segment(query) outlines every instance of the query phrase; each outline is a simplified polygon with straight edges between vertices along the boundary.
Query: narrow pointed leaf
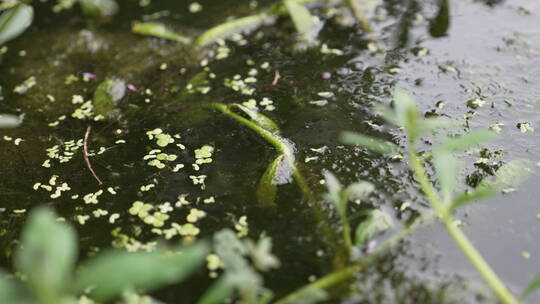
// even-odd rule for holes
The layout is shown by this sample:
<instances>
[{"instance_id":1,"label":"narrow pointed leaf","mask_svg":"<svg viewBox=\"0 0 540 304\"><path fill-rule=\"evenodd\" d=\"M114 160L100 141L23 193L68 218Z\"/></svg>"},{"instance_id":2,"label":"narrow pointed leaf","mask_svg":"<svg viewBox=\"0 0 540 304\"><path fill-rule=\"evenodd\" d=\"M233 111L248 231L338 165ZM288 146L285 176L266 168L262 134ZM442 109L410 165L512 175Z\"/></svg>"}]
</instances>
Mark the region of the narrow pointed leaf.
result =
<instances>
[{"instance_id":1,"label":"narrow pointed leaf","mask_svg":"<svg viewBox=\"0 0 540 304\"><path fill-rule=\"evenodd\" d=\"M445 151L441 151L439 152L435 152L433 156L433 164L435 168L438 179L440 185L442 197L444 202L450 202L455 188L459 170L458 166L457 161L453 155L449 152Z\"/></svg>"},{"instance_id":2,"label":"narrow pointed leaf","mask_svg":"<svg viewBox=\"0 0 540 304\"><path fill-rule=\"evenodd\" d=\"M350 185L346 188L346 191L348 199L353 201L357 200L362 201L366 200L373 191L375 186L371 183L363 181L360 182L354 183Z\"/></svg>"},{"instance_id":3,"label":"narrow pointed leaf","mask_svg":"<svg viewBox=\"0 0 540 304\"><path fill-rule=\"evenodd\" d=\"M391 217L385 212L380 210L371 210L366 219L359 225L357 227L355 234L355 245L359 246L363 246L368 240L372 238L376 235L392 227L393 225L393 221Z\"/></svg>"},{"instance_id":4,"label":"narrow pointed leaf","mask_svg":"<svg viewBox=\"0 0 540 304\"><path fill-rule=\"evenodd\" d=\"M394 93L393 100L395 110L397 117L397 119L401 126L409 128L414 128L419 116L419 115L415 99L410 93L402 89L396 89Z\"/></svg>"},{"instance_id":5,"label":"narrow pointed leaf","mask_svg":"<svg viewBox=\"0 0 540 304\"><path fill-rule=\"evenodd\" d=\"M525 300L526 297L535 291L539 288L540 288L540 274L537 275L537 276L532 279L528 286L523 293L521 297L522 300Z\"/></svg>"},{"instance_id":6,"label":"narrow pointed leaf","mask_svg":"<svg viewBox=\"0 0 540 304\"><path fill-rule=\"evenodd\" d=\"M358 145L370 150L383 154L387 154L395 152L399 150L397 146L391 143L359 134L352 132L343 132L341 136L341 141L347 144L354 145Z\"/></svg>"},{"instance_id":7,"label":"narrow pointed leaf","mask_svg":"<svg viewBox=\"0 0 540 304\"><path fill-rule=\"evenodd\" d=\"M165 39L177 41L182 43L187 44L191 43L191 39L177 33L166 28L163 24L154 22L145 22L143 23L137 23L133 25L132 30L133 33Z\"/></svg>"},{"instance_id":8,"label":"narrow pointed leaf","mask_svg":"<svg viewBox=\"0 0 540 304\"><path fill-rule=\"evenodd\" d=\"M208 246L204 243L199 243L182 249L180 254L176 253L166 255L162 252L140 252L132 253L116 251L110 251L102 254L84 263L82 269L73 286L75 293L80 293L89 287L94 287L90 294L96 300L106 302L120 295L126 289L142 289L150 291L163 286L181 281L196 270L203 263L208 251Z\"/></svg>"},{"instance_id":9,"label":"narrow pointed leaf","mask_svg":"<svg viewBox=\"0 0 540 304\"><path fill-rule=\"evenodd\" d=\"M285 5L292 20L298 33L303 34L307 33L311 29L312 29L315 24L314 19L312 15L306 7L298 3L291 1L285 1Z\"/></svg>"},{"instance_id":10,"label":"narrow pointed leaf","mask_svg":"<svg viewBox=\"0 0 540 304\"><path fill-rule=\"evenodd\" d=\"M217 304L224 303L226 299L230 297L234 290L234 285L230 283L227 276L225 275L212 284L206 291L199 301L198 300L197 304Z\"/></svg>"},{"instance_id":11,"label":"narrow pointed leaf","mask_svg":"<svg viewBox=\"0 0 540 304\"><path fill-rule=\"evenodd\" d=\"M433 131L437 129L445 129L458 126L458 125L457 121L452 120L448 118L440 117L436 117L438 118L430 118L422 120L418 122L419 128L419 134L425 134Z\"/></svg>"},{"instance_id":12,"label":"narrow pointed leaf","mask_svg":"<svg viewBox=\"0 0 540 304\"><path fill-rule=\"evenodd\" d=\"M30 25L32 23L34 12L32 7L28 5L24 4L19 4L3 12L0 16L0 46L4 44L8 41L15 38L24 32Z\"/></svg>"},{"instance_id":13,"label":"narrow pointed leaf","mask_svg":"<svg viewBox=\"0 0 540 304\"><path fill-rule=\"evenodd\" d=\"M232 106L237 108L244 112L246 114L255 122L261 127L269 131L274 133L279 134L280 132L279 128L276 123L266 116L265 115L258 112L250 109L240 104L234 104L230 106Z\"/></svg>"},{"instance_id":14,"label":"narrow pointed leaf","mask_svg":"<svg viewBox=\"0 0 540 304\"><path fill-rule=\"evenodd\" d=\"M38 208L31 213L29 217L27 226L23 229L21 240L21 247L16 255L16 268L27 276L27 282L37 294L40 299L55 299L60 295L70 280L76 259L77 253L77 238L74 230L70 227L63 223L56 221L56 215L49 208Z\"/></svg>"},{"instance_id":15,"label":"narrow pointed leaf","mask_svg":"<svg viewBox=\"0 0 540 304\"><path fill-rule=\"evenodd\" d=\"M465 150L469 148L474 147L491 140L497 137L497 133L490 131L475 131L464 135L448 139L441 144L441 145L437 147L437 150L456 151Z\"/></svg>"},{"instance_id":16,"label":"narrow pointed leaf","mask_svg":"<svg viewBox=\"0 0 540 304\"><path fill-rule=\"evenodd\" d=\"M267 22L271 21L274 17L265 13L254 15L240 18L229 21L214 27L208 30L199 36L194 43L197 46L204 46L215 42L219 39L224 39L229 37L234 34L251 30L258 27Z\"/></svg>"},{"instance_id":17,"label":"narrow pointed leaf","mask_svg":"<svg viewBox=\"0 0 540 304\"><path fill-rule=\"evenodd\" d=\"M328 194L327 195L330 201L335 204L336 207L339 208L341 204L341 194L343 190L343 188L341 184L337 178L336 179L335 175L328 171L324 171L324 173L325 183L328 190Z\"/></svg>"},{"instance_id":18,"label":"narrow pointed leaf","mask_svg":"<svg viewBox=\"0 0 540 304\"><path fill-rule=\"evenodd\" d=\"M280 174L279 166L280 167L284 159L284 155L280 155L270 164L265 172L261 178L258 185L256 193L258 202L261 206L275 206L275 201L277 193L277 185L276 179L279 179L276 175Z\"/></svg>"}]
</instances>

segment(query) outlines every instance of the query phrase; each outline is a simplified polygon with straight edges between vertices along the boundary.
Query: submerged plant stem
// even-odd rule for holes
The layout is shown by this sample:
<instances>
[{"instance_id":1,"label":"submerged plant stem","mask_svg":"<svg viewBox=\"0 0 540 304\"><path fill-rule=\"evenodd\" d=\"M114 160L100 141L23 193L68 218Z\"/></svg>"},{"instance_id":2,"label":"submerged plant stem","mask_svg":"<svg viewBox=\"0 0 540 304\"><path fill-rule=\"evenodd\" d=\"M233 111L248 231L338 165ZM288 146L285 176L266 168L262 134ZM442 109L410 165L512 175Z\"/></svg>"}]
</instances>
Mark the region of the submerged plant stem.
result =
<instances>
[{"instance_id":1,"label":"submerged plant stem","mask_svg":"<svg viewBox=\"0 0 540 304\"><path fill-rule=\"evenodd\" d=\"M431 182L426 175L423 163L421 162L414 143L409 142L409 160L411 168L422 189L430 202L438 216L442 221L445 227L455 242L471 263L477 270L492 289L501 302L507 304L518 304L519 302L511 293L470 241L460 228L454 222L452 216L439 197Z\"/></svg>"}]
</instances>

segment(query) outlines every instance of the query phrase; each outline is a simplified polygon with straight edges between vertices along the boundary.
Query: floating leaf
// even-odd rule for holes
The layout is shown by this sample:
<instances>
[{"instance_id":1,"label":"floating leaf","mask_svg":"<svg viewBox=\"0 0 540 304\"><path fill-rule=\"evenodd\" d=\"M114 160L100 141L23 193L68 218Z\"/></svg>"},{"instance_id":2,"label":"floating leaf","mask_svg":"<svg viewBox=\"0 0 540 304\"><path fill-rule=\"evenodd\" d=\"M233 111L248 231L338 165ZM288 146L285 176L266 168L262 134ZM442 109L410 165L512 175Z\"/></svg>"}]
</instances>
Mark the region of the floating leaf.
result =
<instances>
[{"instance_id":1,"label":"floating leaf","mask_svg":"<svg viewBox=\"0 0 540 304\"><path fill-rule=\"evenodd\" d=\"M349 200L353 201L357 200L362 201L366 200L371 193L373 192L374 188L375 188L373 184L368 182L363 181L359 181L361 182L354 183L348 186L346 189L347 196Z\"/></svg>"},{"instance_id":2,"label":"floating leaf","mask_svg":"<svg viewBox=\"0 0 540 304\"><path fill-rule=\"evenodd\" d=\"M452 211L464 204L469 203L475 200L490 197L502 191L503 189L516 187L526 179L531 174L530 161L520 159L514 160L504 165L498 169L493 178L485 178L475 189L463 194L455 199L450 207L450 211Z\"/></svg>"},{"instance_id":3,"label":"floating leaf","mask_svg":"<svg viewBox=\"0 0 540 304\"><path fill-rule=\"evenodd\" d=\"M100 115L107 116L113 111L116 106L118 101L124 97L126 89L126 85L124 81L119 79L107 79L100 84L96 89L94 93L93 100L93 104L95 109L95 113Z\"/></svg>"},{"instance_id":4,"label":"floating leaf","mask_svg":"<svg viewBox=\"0 0 540 304\"><path fill-rule=\"evenodd\" d=\"M256 193L259 204L266 207L275 205L275 199L277 194L277 190L276 175L281 174L279 169L284 159L284 155L282 154L277 157L269 166L261 178L258 185Z\"/></svg>"},{"instance_id":5,"label":"floating leaf","mask_svg":"<svg viewBox=\"0 0 540 304\"><path fill-rule=\"evenodd\" d=\"M99 17L110 17L114 15L118 12L118 3L114 0L78 0L82 8L83 13L88 16Z\"/></svg>"},{"instance_id":6,"label":"floating leaf","mask_svg":"<svg viewBox=\"0 0 540 304\"><path fill-rule=\"evenodd\" d=\"M264 23L268 22L274 18L273 16L265 13L260 13L260 14L244 17L232 20L219 25L212 28L206 31L198 37L194 43L197 46L204 46L212 43L220 39L224 39L236 33L243 32L251 30L260 26Z\"/></svg>"},{"instance_id":7,"label":"floating leaf","mask_svg":"<svg viewBox=\"0 0 540 304\"><path fill-rule=\"evenodd\" d=\"M233 106L241 110L249 116L251 120L252 120L258 124L258 125L267 130L274 133L279 134L280 132L279 128L276 123L266 116L256 111L250 109L240 104L234 104L230 106Z\"/></svg>"},{"instance_id":8,"label":"floating leaf","mask_svg":"<svg viewBox=\"0 0 540 304\"><path fill-rule=\"evenodd\" d=\"M310 29L312 29L315 24L314 19L312 15L306 7L298 3L291 1L286 0L285 5L292 20L298 33L302 34L306 34Z\"/></svg>"},{"instance_id":9,"label":"floating leaf","mask_svg":"<svg viewBox=\"0 0 540 304\"><path fill-rule=\"evenodd\" d=\"M183 248L180 253L165 254L161 252L140 252L132 253L116 251L111 251L101 254L85 263L79 275L74 284L74 292L79 293L92 286L91 297L103 302L109 301L119 295L124 291L132 288L136 289L140 288L150 291L164 285L178 282L184 279L202 264L208 252L208 246L203 242L189 247Z\"/></svg>"},{"instance_id":10,"label":"floating leaf","mask_svg":"<svg viewBox=\"0 0 540 304\"><path fill-rule=\"evenodd\" d=\"M19 126L22 122L18 116L7 114L0 114L0 128L14 128Z\"/></svg>"},{"instance_id":11,"label":"floating leaf","mask_svg":"<svg viewBox=\"0 0 540 304\"><path fill-rule=\"evenodd\" d=\"M478 145L493 139L498 136L495 132L491 131L474 131L467 134L458 137L450 138L444 141L441 145L437 147L437 150L442 150L451 152L454 151L464 150Z\"/></svg>"},{"instance_id":12,"label":"floating leaf","mask_svg":"<svg viewBox=\"0 0 540 304\"><path fill-rule=\"evenodd\" d=\"M0 15L0 45L4 44L8 41L15 38L21 34L29 27L32 22L34 12L32 7L28 5L24 4L19 4L7 10Z\"/></svg>"},{"instance_id":13,"label":"floating leaf","mask_svg":"<svg viewBox=\"0 0 540 304\"><path fill-rule=\"evenodd\" d=\"M341 136L341 141L347 144L354 145L358 145L378 153L387 154L395 152L399 150L397 146L391 143L352 132L343 132Z\"/></svg>"},{"instance_id":14,"label":"floating leaf","mask_svg":"<svg viewBox=\"0 0 540 304\"><path fill-rule=\"evenodd\" d=\"M380 210L371 210L366 219L359 225L357 227L355 235L355 244L358 246L363 246L368 240L372 238L377 234L382 232L392 227L393 223L392 219L387 213Z\"/></svg>"},{"instance_id":15,"label":"floating leaf","mask_svg":"<svg viewBox=\"0 0 540 304\"><path fill-rule=\"evenodd\" d=\"M540 288L540 274L537 275L537 276L532 279L528 286L523 293L521 297L521 300L525 300L526 297L533 292Z\"/></svg>"},{"instance_id":16,"label":"floating leaf","mask_svg":"<svg viewBox=\"0 0 540 304\"><path fill-rule=\"evenodd\" d=\"M21 247L16 255L16 268L27 276L27 282L35 292L38 298L42 300L47 298L50 302L54 299L58 299L62 292L70 281L77 254L77 239L74 230L65 224L56 221L56 215L49 208L38 208L30 214L27 225L22 233L21 242Z\"/></svg>"},{"instance_id":17,"label":"floating leaf","mask_svg":"<svg viewBox=\"0 0 540 304\"><path fill-rule=\"evenodd\" d=\"M137 23L133 25L132 30L133 33L149 36L165 39L177 41L182 43L187 44L191 43L191 39L176 33L166 28L163 24L159 23L151 22L145 22L143 23Z\"/></svg>"},{"instance_id":18,"label":"floating leaf","mask_svg":"<svg viewBox=\"0 0 540 304\"><path fill-rule=\"evenodd\" d=\"M458 166L457 161L453 155L450 152L442 150L444 151L436 151L433 156L433 162L441 189L441 192L444 202L450 202L455 188L459 169Z\"/></svg>"}]
</instances>

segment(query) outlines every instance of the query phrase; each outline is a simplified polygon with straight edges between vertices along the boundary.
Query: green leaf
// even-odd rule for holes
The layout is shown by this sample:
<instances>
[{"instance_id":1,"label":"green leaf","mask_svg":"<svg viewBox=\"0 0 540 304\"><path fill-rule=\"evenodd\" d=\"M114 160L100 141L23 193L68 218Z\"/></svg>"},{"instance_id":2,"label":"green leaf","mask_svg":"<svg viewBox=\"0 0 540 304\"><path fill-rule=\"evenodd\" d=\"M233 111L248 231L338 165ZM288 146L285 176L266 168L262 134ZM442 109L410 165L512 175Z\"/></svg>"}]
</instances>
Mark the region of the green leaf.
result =
<instances>
[{"instance_id":1,"label":"green leaf","mask_svg":"<svg viewBox=\"0 0 540 304\"><path fill-rule=\"evenodd\" d=\"M383 154L387 154L396 152L400 149L397 146L391 143L352 132L343 132L341 136L341 141L347 144L354 145L358 145L370 150Z\"/></svg>"},{"instance_id":2,"label":"green leaf","mask_svg":"<svg viewBox=\"0 0 540 304\"><path fill-rule=\"evenodd\" d=\"M445 129L458 126L457 122L448 118L440 117L436 117L438 118L430 118L418 121L419 130L419 134L425 134L429 132L431 132L437 129Z\"/></svg>"},{"instance_id":3,"label":"green leaf","mask_svg":"<svg viewBox=\"0 0 540 304\"><path fill-rule=\"evenodd\" d=\"M277 157L269 166L261 178L258 185L256 193L259 204L266 207L275 206L275 200L277 193L277 181L280 177L276 175L282 174L280 167L281 166L285 156L282 154Z\"/></svg>"},{"instance_id":4,"label":"green leaf","mask_svg":"<svg viewBox=\"0 0 540 304\"><path fill-rule=\"evenodd\" d=\"M327 171L324 172L325 183L328 190L327 198L337 207L339 212L341 213L342 209L343 202L342 193L343 192L343 188L341 184L337 178L331 172Z\"/></svg>"},{"instance_id":5,"label":"green leaf","mask_svg":"<svg viewBox=\"0 0 540 304\"><path fill-rule=\"evenodd\" d=\"M0 128L14 128L19 126L22 122L18 116L7 114L0 114Z\"/></svg>"},{"instance_id":6,"label":"green leaf","mask_svg":"<svg viewBox=\"0 0 540 304\"><path fill-rule=\"evenodd\" d=\"M203 262L208 252L208 247L206 243L200 243L181 249L181 253L164 254L163 252L140 252L132 253L116 251L110 251L102 254L84 263L81 271L74 284L74 292L79 293L92 286L91 296L97 300L106 302L120 295L124 290L141 288L150 291L168 284L179 282L195 271Z\"/></svg>"},{"instance_id":7,"label":"green leaf","mask_svg":"<svg viewBox=\"0 0 540 304\"><path fill-rule=\"evenodd\" d=\"M17 251L16 258L16 263L17 269L26 275L28 284L41 302L55 302L64 290L66 285L70 282L77 254L77 238L74 230L65 224L57 221L54 212L47 208L38 208L29 215L28 223L22 232L21 241L21 248Z\"/></svg>"},{"instance_id":8,"label":"green leaf","mask_svg":"<svg viewBox=\"0 0 540 304\"><path fill-rule=\"evenodd\" d=\"M357 227L355 235L355 244L358 246L363 246L368 240L372 238L377 234L382 232L392 227L393 223L392 218L386 213L380 210L371 210L366 219L359 225Z\"/></svg>"},{"instance_id":9,"label":"green leaf","mask_svg":"<svg viewBox=\"0 0 540 304\"><path fill-rule=\"evenodd\" d=\"M93 98L93 102L95 113L101 115L105 116L109 116L112 112L116 106L118 101L124 97L126 89L125 81L118 79L106 79L95 90Z\"/></svg>"},{"instance_id":10,"label":"green leaf","mask_svg":"<svg viewBox=\"0 0 540 304\"><path fill-rule=\"evenodd\" d=\"M97 17L110 17L114 15L118 12L118 3L114 0L79 0L83 13L88 16Z\"/></svg>"},{"instance_id":11,"label":"green leaf","mask_svg":"<svg viewBox=\"0 0 540 304\"><path fill-rule=\"evenodd\" d=\"M15 38L24 32L30 25L32 23L34 12L32 7L28 5L24 4L19 4L7 10L0 15L0 45L4 44L8 41Z\"/></svg>"},{"instance_id":12,"label":"green leaf","mask_svg":"<svg viewBox=\"0 0 540 304\"><path fill-rule=\"evenodd\" d=\"M215 282L209 287L201 298L196 304L217 304L224 303L226 299L230 297L234 290L234 285L227 280L227 276L223 276Z\"/></svg>"},{"instance_id":13,"label":"green leaf","mask_svg":"<svg viewBox=\"0 0 540 304\"><path fill-rule=\"evenodd\" d=\"M415 100L413 96L408 92L402 89L396 89L393 98L393 102L397 119L400 125L404 127L413 134L417 132L416 128L416 124L418 120L419 115Z\"/></svg>"},{"instance_id":14,"label":"green leaf","mask_svg":"<svg viewBox=\"0 0 540 304\"><path fill-rule=\"evenodd\" d=\"M315 25L314 18L306 7L293 1L285 0L285 5L292 20L298 33L302 34L306 34Z\"/></svg>"},{"instance_id":15,"label":"green leaf","mask_svg":"<svg viewBox=\"0 0 540 304\"><path fill-rule=\"evenodd\" d=\"M498 169L493 178L486 178L474 189L461 195L455 199L450 207L450 212L465 204L475 200L490 197L500 192L504 189L517 187L521 183L531 174L531 162L523 159L516 159L504 165Z\"/></svg>"},{"instance_id":16,"label":"green leaf","mask_svg":"<svg viewBox=\"0 0 540 304\"><path fill-rule=\"evenodd\" d=\"M260 113L256 111L250 109L240 104L232 104L231 107L235 107L239 109L249 116L251 120L255 122L261 127L273 133L279 134L280 132L279 128L275 122L263 114Z\"/></svg>"},{"instance_id":17,"label":"green leaf","mask_svg":"<svg viewBox=\"0 0 540 304\"><path fill-rule=\"evenodd\" d=\"M366 200L371 193L373 192L374 188L375 188L373 184L368 182L362 181L349 185L346 189L346 191L348 199L353 201L357 200L362 201Z\"/></svg>"},{"instance_id":18,"label":"green leaf","mask_svg":"<svg viewBox=\"0 0 540 304\"><path fill-rule=\"evenodd\" d=\"M454 151L465 150L472 147L478 146L478 145L493 139L497 137L497 133L490 131L474 131L458 137L450 138L444 141L441 145L436 148L436 150L442 150L451 152Z\"/></svg>"},{"instance_id":19,"label":"green leaf","mask_svg":"<svg viewBox=\"0 0 540 304\"><path fill-rule=\"evenodd\" d=\"M187 37L183 36L172 31L167 29L163 24L152 22L146 22L142 23L137 23L132 26L132 32L138 34L160 38L165 39L177 41L182 43L187 44L191 43L191 39Z\"/></svg>"},{"instance_id":20,"label":"green leaf","mask_svg":"<svg viewBox=\"0 0 540 304\"><path fill-rule=\"evenodd\" d=\"M254 15L240 18L229 21L221 24L210 29L206 31L198 37L194 43L197 46L205 46L214 42L220 39L224 39L236 33L249 31L260 26L264 23L268 22L274 19L274 16L264 13Z\"/></svg>"},{"instance_id":21,"label":"green leaf","mask_svg":"<svg viewBox=\"0 0 540 304\"><path fill-rule=\"evenodd\" d=\"M443 198L443 201L447 203L451 202L453 193L455 188L458 175L458 166L457 161L453 155L449 152L444 150L442 151L435 151L433 157L433 162L441 189L441 193Z\"/></svg>"},{"instance_id":22,"label":"green leaf","mask_svg":"<svg viewBox=\"0 0 540 304\"><path fill-rule=\"evenodd\" d=\"M4 271L0 270L0 303L19 304L35 304L35 300L31 296L29 291L24 288L22 284L14 279L10 279Z\"/></svg>"},{"instance_id":23,"label":"green leaf","mask_svg":"<svg viewBox=\"0 0 540 304\"><path fill-rule=\"evenodd\" d=\"M526 297L533 292L540 288L540 274L537 275L537 276L532 279L528 286L522 294L521 296L521 300L525 300Z\"/></svg>"}]
</instances>

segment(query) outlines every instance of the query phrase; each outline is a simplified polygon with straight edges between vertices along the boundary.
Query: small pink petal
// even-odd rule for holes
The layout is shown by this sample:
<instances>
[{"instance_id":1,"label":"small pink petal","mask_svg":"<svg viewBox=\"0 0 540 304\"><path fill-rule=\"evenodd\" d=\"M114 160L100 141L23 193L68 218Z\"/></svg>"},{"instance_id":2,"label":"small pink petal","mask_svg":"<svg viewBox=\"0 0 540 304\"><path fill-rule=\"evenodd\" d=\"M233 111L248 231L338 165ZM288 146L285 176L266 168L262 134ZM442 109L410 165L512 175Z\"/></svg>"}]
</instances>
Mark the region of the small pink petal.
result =
<instances>
[{"instance_id":1,"label":"small pink petal","mask_svg":"<svg viewBox=\"0 0 540 304\"><path fill-rule=\"evenodd\" d=\"M96 75L92 73L86 72L84 72L83 75L84 78L88 79L92 79L96 78Z\"/></svg>"},{"instance_id":2,"label":"small pink petal","mask_svg":"<svg viewBox=\"0 0 540 304\"><path fill-rule=\"evenodd\" d=\"M374 251L377 246L377 244L376 240L371 240L367 243L366 250L365 248L366 253L370 253Z\"/></svg>"},{"instance_id":3,"label":"small pink petal","mask_svg":"<svg viewBox=\"0 0 540 304\"><path fill-rule=\"evenodd\" d=\"M138 91L138 89L132 84L128 84L127 87L129 90L134 91Z\"/></svg>"}]
</instances>

